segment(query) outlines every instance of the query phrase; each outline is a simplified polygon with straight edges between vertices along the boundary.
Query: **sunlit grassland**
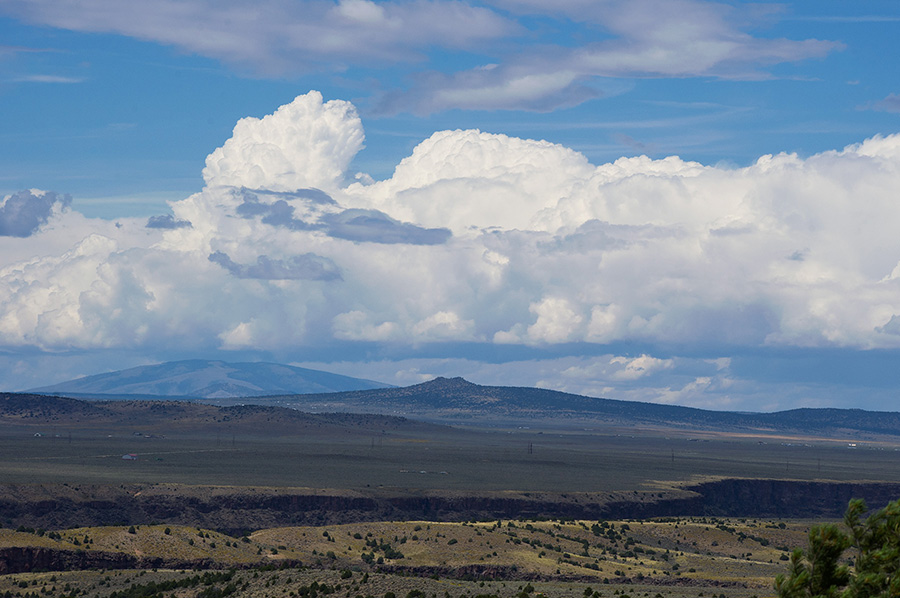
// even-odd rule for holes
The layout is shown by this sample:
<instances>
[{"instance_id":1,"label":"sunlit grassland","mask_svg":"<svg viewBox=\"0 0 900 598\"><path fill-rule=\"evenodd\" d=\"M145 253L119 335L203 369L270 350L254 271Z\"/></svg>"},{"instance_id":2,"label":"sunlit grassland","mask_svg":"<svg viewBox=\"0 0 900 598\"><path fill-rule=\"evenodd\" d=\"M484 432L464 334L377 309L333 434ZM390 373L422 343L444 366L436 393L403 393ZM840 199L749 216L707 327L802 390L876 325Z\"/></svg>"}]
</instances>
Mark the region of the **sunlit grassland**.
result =
<instances>
[{"instance_id":1,"label":"sunlit grassland","mask_svg":"<svg viewBox=\"0 0 900 598\"><path fill-rule=\"evenodd\" d=\"M27 533L0 529L0 548L30 546L179 559L212 559L221 569L238 568L237 596L283 596L315 581L332 584L332 593L343 596L382 596L389 591L404 597L412 589L454 597L490 593L505 597L519 595L527 581L534 592L554 596L581 595L589 587L603 596L707 596L747 597L771 595L772 578L785 569L787 548L803 545L810 522L757 519L679 518L641 521L505 520L466 523L380 522L267 529L238 538L192 527L159 525L84 528ZM24 573L0 576L0 593L32 590L44 595L61 595L66 584L86 595L100 596L154 579L179 579L196 571L103 571Z\"/></svg>"}]
</instances>

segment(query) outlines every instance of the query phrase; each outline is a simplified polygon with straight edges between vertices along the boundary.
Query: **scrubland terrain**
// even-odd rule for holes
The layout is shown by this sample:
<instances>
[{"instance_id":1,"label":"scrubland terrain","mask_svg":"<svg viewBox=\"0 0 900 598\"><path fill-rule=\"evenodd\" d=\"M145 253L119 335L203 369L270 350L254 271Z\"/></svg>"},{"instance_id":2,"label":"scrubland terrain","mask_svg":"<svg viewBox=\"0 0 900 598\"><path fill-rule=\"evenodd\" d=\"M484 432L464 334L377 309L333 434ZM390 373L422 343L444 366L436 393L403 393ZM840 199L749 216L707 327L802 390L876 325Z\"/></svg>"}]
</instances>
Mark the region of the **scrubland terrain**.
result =
<instances>
[{"instance_id":1,"label":"scrubland terrain","mask_svg":"<svg viewBox=\"0 0 900 598\"><path fill-rule=\"evenodd\" d=\"M773 577L785 569L788 548L803 544L810 522L761 519L675 518L643 521L507 520L456 523L420 521L359 523L343 525L290 527L260 530L237 537L203 529L166 525L95 527L60 530L0 530L0 553L8 569L0 578L0 594L52 596L221 595L227 590L237 596L309 596L311 583L318 583L317 593L339 596L383 596L390 591L400 597L419 590L427 596L517 595L542 593L548 596L602 595L657 596L770 596ZM48 572L24 572L28 558L40 561ZM84 570L72 571L66 559L82 558ZM140 590L170 588L161 592ZM198 575L197 585L188 587Z\"/></svg>"}]
</instances>

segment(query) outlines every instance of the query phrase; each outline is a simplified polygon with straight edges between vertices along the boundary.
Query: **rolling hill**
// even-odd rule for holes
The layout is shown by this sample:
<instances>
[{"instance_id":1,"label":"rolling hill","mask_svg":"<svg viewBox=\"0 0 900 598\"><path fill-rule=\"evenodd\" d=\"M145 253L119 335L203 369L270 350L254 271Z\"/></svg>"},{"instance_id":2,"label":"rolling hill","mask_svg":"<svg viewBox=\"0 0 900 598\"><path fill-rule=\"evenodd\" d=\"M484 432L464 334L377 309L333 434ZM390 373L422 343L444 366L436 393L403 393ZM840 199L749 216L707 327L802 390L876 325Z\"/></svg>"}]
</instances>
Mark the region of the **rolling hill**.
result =
<instances>
[{"instance_id":1,"label":"rolling hill","mask_svg":"<svg viewBox=\"0 0 900 598\"><path fill-rule=\"evenodd\" d=\"M452 424L503 424L581 427L587 425L655 428L688 431L701 430L771 435L783 433L840 437L857 434L892 436L900 436L900 413L867 411L856 409L800 409L771 413L748 413L707 410L687 407L589 397L539 388L483 386L458 378L438 378L428 382L403 388L387 388L336 393L274 396L242 399L246 402L286 406L305 411L340 411L362 413L381 413ZM229 400L219 400L215 404L228 404Z\"/></svg>"},{"instance_id":2,"label":"rolling hill","mask_svg":"<svg viewBox=\"0 0 900 598\"><path fill-rule=\"evenodd\" d=\"M143 400L126 400L92 401L67 397L17 393L0 393L0 425L8 432L24 429L47 433L51 430L108 430L117 432L137 430L155 433L215 433L222 430L267 436L294 435L315 430L325 433L337 430L357 432L364 435L385 430L418 430L433 431L437 426L400 417L365 414L333 413L325 414L311 414L287 408L265 405L234 405L222 407L189 401Z\"/></svg>"}]
</instances>

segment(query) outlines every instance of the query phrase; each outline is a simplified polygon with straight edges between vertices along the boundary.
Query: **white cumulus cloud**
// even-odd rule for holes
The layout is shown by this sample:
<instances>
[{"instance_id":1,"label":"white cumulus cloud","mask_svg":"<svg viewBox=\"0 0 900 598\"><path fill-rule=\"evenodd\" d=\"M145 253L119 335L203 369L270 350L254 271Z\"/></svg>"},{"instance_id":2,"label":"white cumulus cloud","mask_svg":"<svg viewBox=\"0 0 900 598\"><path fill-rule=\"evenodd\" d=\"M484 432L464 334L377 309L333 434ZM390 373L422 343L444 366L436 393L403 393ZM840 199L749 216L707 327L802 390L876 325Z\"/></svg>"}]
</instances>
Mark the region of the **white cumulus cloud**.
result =
<instances>
[{"instance_id":1,"label":"white cumulus cloud","mask_svg":"<svg viewBox=\"0 0 900 598\"><path fill-rule=\"evenodd\" d=\"M660 160L637 157L594 166L582 155L563 146L476 131L440 131L418 145L388 179L367 185L349 182L346 170L363 140L362 126L353 106L309 93L263 118L240 121L232 138L209 155L204 189L171 205L172 221L191 225L147 227L147 220L126 219L117 224L85 218L53 201L46 224L24 226L30 236L0 238L0 347L53 350L110 348L285 351L295 348L384 342L396 347L445 346L457 352L460 343L522 345L532 351L563 344L606 345L626 343L701 351L710 358L688 375L680 372L679 361L646 350L584 369L584 364L552 380L596 393L670 375L653 400L681 400L707 393L724 396L735 389L728 371L728 352L773 347L900 348L900 235L900 135L882 136L805 158L791 154L766 155L744 169L709 166L672 157ZM22 205L48 208L29 194Z\"/></svg>"},{"instance_id":2,"label":"white cumulus cloud","mask_svg":"<svg viewBox=\"0 0 900 598\"><path fill-rule=\"evenodd\" d=\"M208 156L203 174L207 186L229 186L282 191L290 191L310 187L330 190L338 187L349 163L363 146L364 136L361 123L353 106L347 102L335 100L324 102L319 92L311 92L261 119L249 117L240 120L235 126L232 137L221 147Z\"/></svg>"}]
</instances>

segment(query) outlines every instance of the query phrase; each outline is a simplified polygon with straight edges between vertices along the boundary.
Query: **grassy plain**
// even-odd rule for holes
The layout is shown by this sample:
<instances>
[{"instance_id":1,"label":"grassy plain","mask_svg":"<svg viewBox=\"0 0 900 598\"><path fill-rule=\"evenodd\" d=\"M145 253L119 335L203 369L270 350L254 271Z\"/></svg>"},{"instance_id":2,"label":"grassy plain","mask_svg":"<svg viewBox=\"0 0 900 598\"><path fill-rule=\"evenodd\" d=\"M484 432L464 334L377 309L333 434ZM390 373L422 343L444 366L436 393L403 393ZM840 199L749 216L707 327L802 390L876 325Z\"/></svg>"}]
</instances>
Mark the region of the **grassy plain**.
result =
<instances>
[{"instance_id":1,"label":"grassy plain","mask_svg":"<svg viewBox=\"0 0 900 598\"><path fill-rule=\"evenodd\" d=\"M7 483L166 483L354 489L383 488L469 491L551 491L592 492L649 491L675 483L711 477L736 477L850 481L900 481L900 449L890 442L804 438L732 437L708 434L703 437L666 436L664 432L629 430L585 430L563 433L539 432L531 430L465 430L435 427L426 430L304 430L294 435L267 436L233 431L226 426L191 432L113 428L0 427L0 476ZM122 460L124 454L138 454L136 461Z\"/></svg>"}]
</instances>

